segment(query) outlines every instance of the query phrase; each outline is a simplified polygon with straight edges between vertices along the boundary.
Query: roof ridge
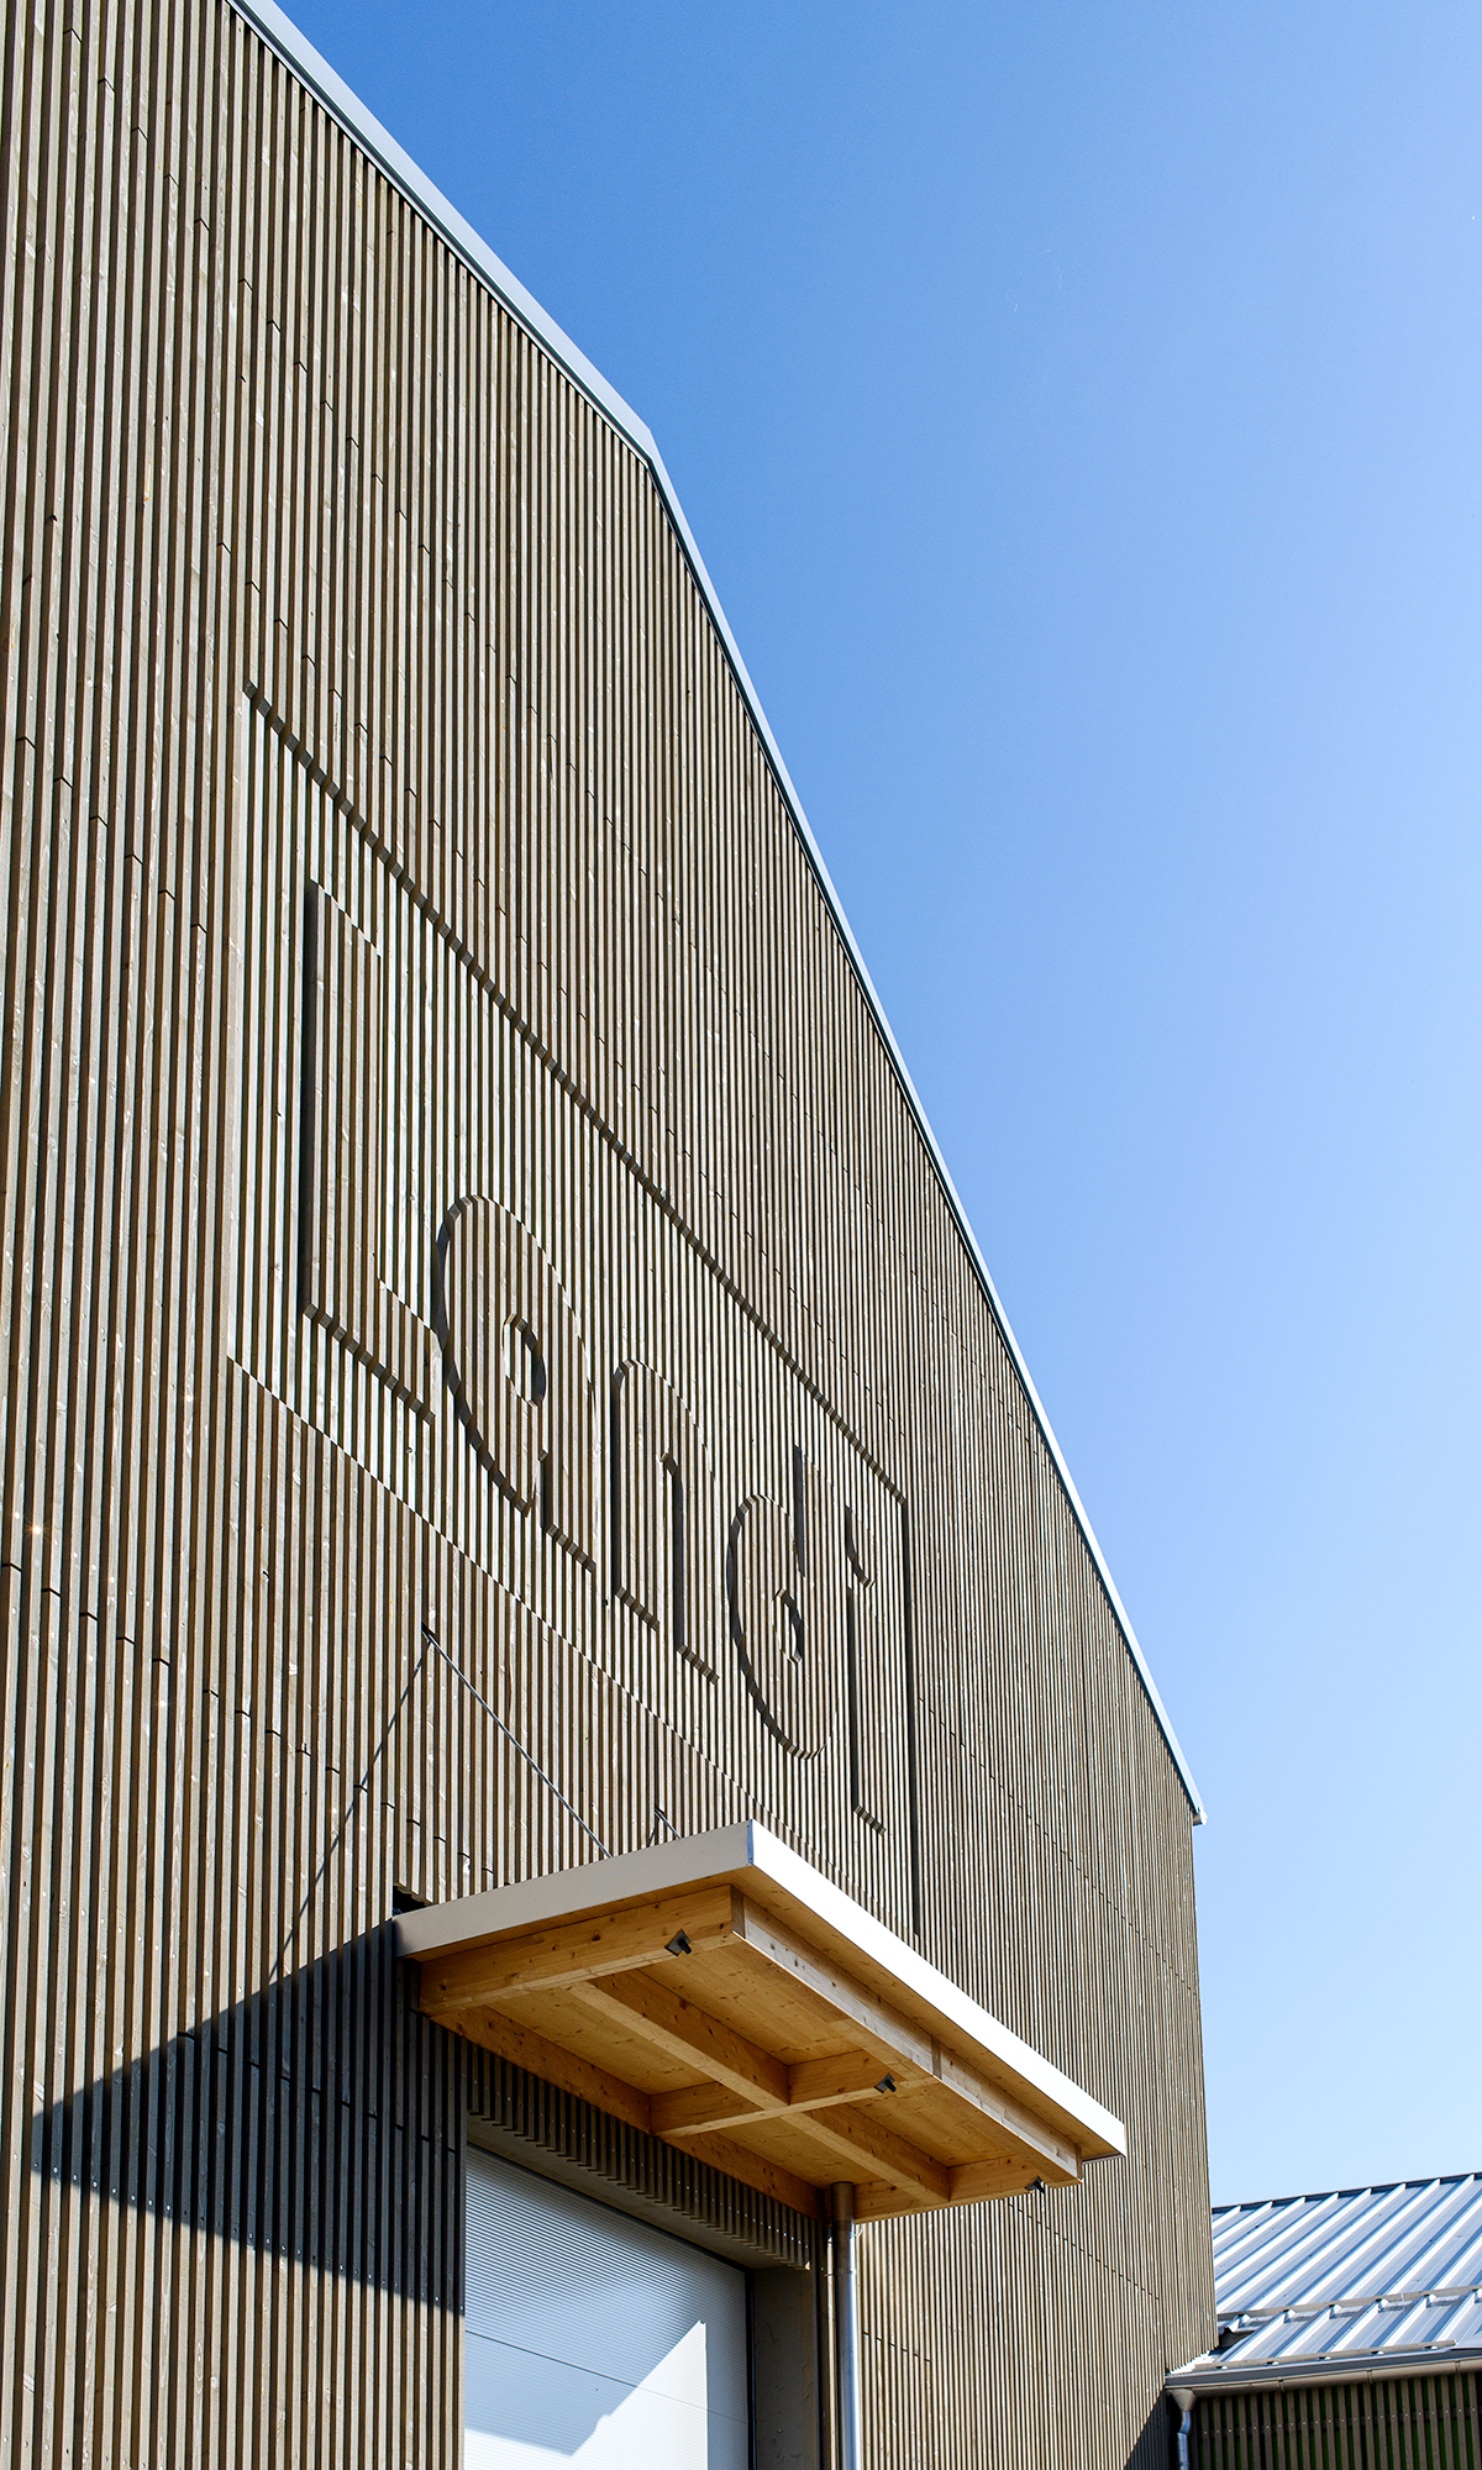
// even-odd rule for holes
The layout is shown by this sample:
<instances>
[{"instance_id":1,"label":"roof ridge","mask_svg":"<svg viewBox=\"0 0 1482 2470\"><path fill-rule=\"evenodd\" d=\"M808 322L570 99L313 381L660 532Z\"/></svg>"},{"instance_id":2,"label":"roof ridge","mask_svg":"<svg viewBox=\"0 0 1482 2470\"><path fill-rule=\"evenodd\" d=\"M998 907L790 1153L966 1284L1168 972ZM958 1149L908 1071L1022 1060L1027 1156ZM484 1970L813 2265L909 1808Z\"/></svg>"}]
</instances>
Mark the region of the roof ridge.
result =
<instances>
[{"instance_id":1,"label":"roof ridge","mask_svg":"<svg viewBox=\"0 0 1482 2470\"><path fill-rule=\"evenodd\" d=\"M1252 2213L1300 2204L1344 2200L1366 2194L1379 2195L1415 2188L1460 2185L1474 2180L1482 2181L1482 2167L1467 2171L1431 2174L1391 2181L1361 2182L1349 2187L1311 2190L1286 2196L1236 2200L1211 2206L1212 2219L1219 2220L1245 2212Z\"/></svg>"}]
</instances>

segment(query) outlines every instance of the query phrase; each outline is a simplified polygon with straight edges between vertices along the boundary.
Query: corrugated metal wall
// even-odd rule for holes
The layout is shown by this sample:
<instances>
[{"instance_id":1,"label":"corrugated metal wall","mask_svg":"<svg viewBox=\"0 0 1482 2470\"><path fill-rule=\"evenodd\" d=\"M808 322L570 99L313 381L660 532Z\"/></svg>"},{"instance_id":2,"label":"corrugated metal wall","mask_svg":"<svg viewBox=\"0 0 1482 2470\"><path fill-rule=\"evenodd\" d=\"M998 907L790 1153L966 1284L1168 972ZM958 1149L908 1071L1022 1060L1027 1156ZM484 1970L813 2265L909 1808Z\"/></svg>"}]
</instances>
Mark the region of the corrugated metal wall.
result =
<instances>
[{"instance_id":1,"label":"corrugated metal wall","mask_svg":"<svg viewBox=\"0 0 1482 2470\"><path fill-rule=\"evenodd\" d=\"M4 17L0 415L5 1047L0 1082L5 1960L0 2458L17 2462L454 2461L459 2410L458 2175L469 2055L406 2011L386 1942L394 1886L429 1898L590 1856L591 1843L484 1713L488 1701L615 1851L737 1814L762 1815L1129 2121L1132 2154L1086 2186L863 2235L870 2451L877 2464L1088 2465L1162 2459L1161 2375L1208 2339L1211 2297L1189 1807L911 1115L647 468L222 0L14 1ZM784 1500L798 1446L872 1534L875 1583L861 1737L800 1758L761 1716L712 1595L713 1673L608 1587L603 1483L540 1523L473 1470L428 1340L454 1203L480 1191L529 1229L567 1306L600 1468L611 1373L640 1358L694 1411L722 1519L748 1491Z\"/></svg>"},{"instance_id":2,"label":"corrugated metal wall","mask_svg":"<svg viewBox=\"0 0 1482 2470\"><path fill-rule=\"evenodd\" d=\"M1427 2376L1321 2386L1294 2386L1272 2392L1234 2393L1199 2400L1195 2415L1194 2470L1478 2470L1482 2463L1482 2396L1476 2376Z\"/></svg>"}]
</instances>

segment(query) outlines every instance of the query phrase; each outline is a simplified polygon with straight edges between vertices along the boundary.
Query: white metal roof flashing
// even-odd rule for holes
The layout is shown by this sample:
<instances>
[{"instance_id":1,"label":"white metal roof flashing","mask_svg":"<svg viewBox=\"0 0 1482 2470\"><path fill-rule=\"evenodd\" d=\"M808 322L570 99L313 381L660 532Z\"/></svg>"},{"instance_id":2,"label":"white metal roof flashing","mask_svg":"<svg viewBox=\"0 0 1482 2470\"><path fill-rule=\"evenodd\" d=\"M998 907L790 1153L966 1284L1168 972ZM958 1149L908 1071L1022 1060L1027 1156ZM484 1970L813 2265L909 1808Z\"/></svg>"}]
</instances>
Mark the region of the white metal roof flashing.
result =
<instances>
[{"instance_id":1,"label":"white metal roof flashing","mask_svg":"<svg viewBox=\"0 0 1482 2470\"><path fill-rule=\"evenodd\" d=\"M1198 1824L1206 1817L1197 1785L1016 1340L968 1217L853 933L654 438L646 425L272 0L231 0L231 5L261 35L376 164L612 423L647 464L683 546L792 818L850 958L1036 1420Z\"/></svg>"}]
</instances>

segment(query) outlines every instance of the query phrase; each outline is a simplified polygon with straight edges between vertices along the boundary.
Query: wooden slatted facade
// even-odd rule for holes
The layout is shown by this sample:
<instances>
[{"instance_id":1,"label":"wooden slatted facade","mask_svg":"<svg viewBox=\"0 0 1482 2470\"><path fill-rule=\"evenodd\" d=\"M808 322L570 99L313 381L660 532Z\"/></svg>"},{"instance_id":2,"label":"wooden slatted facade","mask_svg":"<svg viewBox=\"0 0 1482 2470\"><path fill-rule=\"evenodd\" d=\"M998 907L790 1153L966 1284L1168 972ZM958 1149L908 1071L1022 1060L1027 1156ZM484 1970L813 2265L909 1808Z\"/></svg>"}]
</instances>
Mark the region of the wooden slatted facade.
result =
<instances>
[{"instance_id":1,"label":"wooden slatted facade","mask_svg":"<svg viewBox=\"0 0 1482 2470\"><path fill-rule=\"evenodd\" d=\"M1213 2332L1189 1802L1090 1550L670 512L643 457L227 0L12 0L4 18L0 553L4 1049L0 1064L4 1975L0 2462L450 2464L458 2458L460 2153L485 2061L413 2010L387 1932L395 1895L434 1901L754 1814L1127 2122L1129 2154L1065 2188L861 2232L868 2458L891 2466L1162 2463L1164 2374ZM846 1515L828 1704L794 1692L768 1589L823 1503ZM526 1294L545 1351L523 1397L479 1340L495 1271ZM638 1476L651 1459L684 1500L684 1612Z\"/></svg>"}]
</instances>

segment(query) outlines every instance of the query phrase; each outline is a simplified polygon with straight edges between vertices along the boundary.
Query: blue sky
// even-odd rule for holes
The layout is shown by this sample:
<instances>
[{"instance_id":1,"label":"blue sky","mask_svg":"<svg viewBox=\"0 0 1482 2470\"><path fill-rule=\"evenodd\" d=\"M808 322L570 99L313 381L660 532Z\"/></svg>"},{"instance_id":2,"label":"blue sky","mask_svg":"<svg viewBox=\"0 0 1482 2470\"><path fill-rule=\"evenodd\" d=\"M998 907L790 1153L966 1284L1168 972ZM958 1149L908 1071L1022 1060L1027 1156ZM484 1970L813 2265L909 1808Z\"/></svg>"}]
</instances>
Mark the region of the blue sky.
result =
<instances>
[{"instance_id":1,"label":"blue sky","mask_svg":"<svg viewBox=\"0 0 1482 2470\"><path fill-rule=\"evenodd\" d=\"M1225 2199L1482 2166L1482 1931L1479 1927L1482 1028L1482 16L1456 4L1256 0L679 6L668 0L515 0L500 6L299 0L297 22L637 409L659 442L1211 1810L1198 1858L1214 2194Z\"/></svg>"}]
</instances>

